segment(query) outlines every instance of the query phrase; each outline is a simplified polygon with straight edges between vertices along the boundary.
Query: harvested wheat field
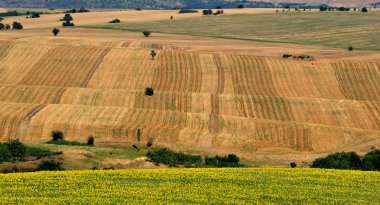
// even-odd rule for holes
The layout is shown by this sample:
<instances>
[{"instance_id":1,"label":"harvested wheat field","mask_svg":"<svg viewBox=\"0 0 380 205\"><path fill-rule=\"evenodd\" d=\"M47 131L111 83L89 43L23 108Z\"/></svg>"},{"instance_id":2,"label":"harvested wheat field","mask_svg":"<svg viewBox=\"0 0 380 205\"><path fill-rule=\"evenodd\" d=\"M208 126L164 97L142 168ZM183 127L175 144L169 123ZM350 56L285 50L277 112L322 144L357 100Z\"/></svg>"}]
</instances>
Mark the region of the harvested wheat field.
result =
<instances>
[{"instance_id":1,"label":"harvested wheat field","mask_svg":"<svg viewBox=\"0 0 380 205\"><path fill-rule=\"evenodd\" d=\"M151 37L147 38L136 32L85 28L61 29L60 36L52 37L50 29L32 29L59 26L58 15L47 15L38 19L25 19L25 31L0 31L0 141L15 139L32 142L47 142L53 130L62 130L67 140L86 141L89 135L94 135L98 143L136 143L136 131L141 128L143 143L153 137L155 144L183 150L192 150L210 153L236 153L248 160L258 159L271 161L309 160L326 153L342 150L364 152L375 146L380 146L380 54L375 49L350 52L334 48L286 43L245 41L204 37L154 33ZM76 14L79 24L93 24L97 22L111 20L119 15L127 15L130 22L159 20L171 15L173 11L122 11L92 13L88 15ZM282 59L282 54L287 52L314 56L312 60ZM143 93L148 86L154 88L154 95L150 97ZM153 61L150 54L152 49L158 53ZM238 12L265 12L246 9ZM20 17L4 20L12 21ZM99 18L91 17L96 14Z\"/></svg>"}]
</instances>

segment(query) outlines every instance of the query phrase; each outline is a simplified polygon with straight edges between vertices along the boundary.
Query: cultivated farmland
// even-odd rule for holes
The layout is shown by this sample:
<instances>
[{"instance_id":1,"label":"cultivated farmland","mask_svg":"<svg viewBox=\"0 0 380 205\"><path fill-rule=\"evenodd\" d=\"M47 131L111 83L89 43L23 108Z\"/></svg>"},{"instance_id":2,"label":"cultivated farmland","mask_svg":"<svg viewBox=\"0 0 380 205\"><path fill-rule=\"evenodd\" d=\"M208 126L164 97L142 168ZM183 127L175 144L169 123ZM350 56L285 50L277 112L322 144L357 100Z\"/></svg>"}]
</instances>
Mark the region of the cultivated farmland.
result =
<instances>
[{"instance_id":1,"label":"cultivated farmland","mask_svg":"<svg viewBox=\"0 0 380 205\"><path fill-rule=\"evenodd\" d=\"M35 20L29 19L25 20L26 31L0 31L0 141L15 139L37 143L48 141L53 130L63 131L67 140L86 141L89 135L96 136L96 143L110 143L129 144L136 143L136 131L141 128L143 144L151 137L155 144L177 149L222 154L237 153L244 158L268 161L278 158L281 162L309 160L323 154L342 150L364 152L374 146L380 146L380 58L376 43L369 45L365 38L372 39L371 35L364 35L377 30L365 24L363 35L359 32L352 35L347 41L354 38L367 49L351 52L344 50L312 45L309 41L301 41L305 45L257 41L241 41L222 38L216 39L204 37L154 33L148 39L140 33L109 29L77 28L62 28L59 36L53 37L50 29L40 29L56 25L47 19L59 17L53 14ZM130 21L154 21L167 17L174 11L142 11L121 11L130 14ZM90 25L104 20L119 12L93 12L91 19L77 18L79 24ZM371 21L379 14L374 12L366 16L354 12L345 14L327 13L328 18L339 16L347 20L349 15ZM308 60L288 59L281 58L285 52L301 55L311 55L315 57ZM183 23L188 19L195 22L206 19L198 14L173 21L174 25ZM275 13L267 14L267 10L244 10L240 12L262 13L254 15L275 16L270 21L275 21L279 14ZM323 14L312 13L287 13L292 17L316 18ZM240 15L215 16L215 20L227 18L231 26ZM148 97L144 93L146 87L153 87L155 95ZM262 29L263 35L274 37L267 29ZM158 53L153 61L150 55L152 49ZM158 23L156 28L159 32L163 25ZM129 23L120 25L138 26L138 24ZM158 16L149 20L150 13ZM325 37L331 34L333 38L338 38L328 31ZM12 21L21 17L4 19ZM338 22L328 22L333 27Z\"/></svg>"}]
</instances>

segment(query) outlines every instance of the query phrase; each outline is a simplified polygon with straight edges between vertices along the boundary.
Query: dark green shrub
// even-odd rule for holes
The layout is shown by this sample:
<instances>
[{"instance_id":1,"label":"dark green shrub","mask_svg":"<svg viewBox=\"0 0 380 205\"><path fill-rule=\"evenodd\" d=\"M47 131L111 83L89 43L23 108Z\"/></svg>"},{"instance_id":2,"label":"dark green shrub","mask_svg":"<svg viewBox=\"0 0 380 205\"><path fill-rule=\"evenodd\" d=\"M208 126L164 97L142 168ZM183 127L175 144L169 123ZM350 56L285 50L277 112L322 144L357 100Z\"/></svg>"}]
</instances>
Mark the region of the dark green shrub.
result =
<instances>
[{"instance_id":1,"label":"dark green shrub","mask_svg":"<svg viewBox=\"0 0 380 205\"><path fill-rule=\"evenodd\" d=\"M52 135L52 141L60 141L64 140L64 135L62 131L52 131L51 137Z\"/></svg>"},{"instance_id":2,"label":"dark green shrub","mask_svg":"<svg viewBox=\"0 0 380 205\"><path fill-rule=\"evenodd\" d=\"M8 23L7 25L6 23L5 28L7 30L11 29L11 27Z\"/></svg>"},{"instance_id":3,"label":"dark green shrub","mask_svg":"<svg viewBox=\"0 0 380 205\"><path fill-rule=\"evenodd\" d=\"M17 22L13 22L12 27L14 28L12 29L19 30L23 29L23 25L21 23Z\"/></svg>"},{"instance_id":4,"label":"dark green shrub","mask_svg":"<svg viewBox=\"0 0 380 205\"><path fill-rule=\"evenodd\" d=\"M4 29L5 27L5 25L1 23L0 24L0 30Z\"/></svg>"},{"instance_id":5,"label":"dark green shrub","mask_svg":"<svg viewBox=\"0 0 380 205\"><path fill-rule=\"evenodd\" d=\"M364 7L360 10L363 12L368 12L368 9L365 7Z\"/></svg>"},{"instance_id":6,"label":"dark green shrub","mask_svg":"<svg viewBox=\"0 0 380 205\"><path fill-rule=\"evenodd\" d=\"M2 162L6 162L10 161L12 157L12 153L10 151L8 146L4 143L0 143L0 163Z\"/></svg>"},{"instance_id":7,"label":"dark green shrub","mask_svg":"<svg viewBox=\"0 0 380 205\"><path fill-rule=\"evenodd\" d=\"M239 4L237 8L241 9L245 7L243 6L245 5L241 4L240 5Z\"/></svg>"},{"instance_id":8,"label":"dark green shrub","mask_svg":"<svg viewBox=\"0 0 380 205\"><path fill-rule=\"evenodd\" d=\"M289 58L293 56L290 54L283 54L283 58Z\"/></svg>"},{"instance_id":9,"label":"dark green shrub","mask_svg":"<svg viewBox=\"0 0 380 205\"><path fill-rule=\"evenodd\" d=\"M147 142L147 147L149 147L153 146L153 138L149 138Z\"/></svg>"},{"instance_id":10,"label":"dark green shrub","mask_svg":"<svg viewBox=\"0 0 380 205\"><path fill-rule=\"evenodd\" d=\"M295 162L291 162L290 164L291 168L293 168L297 167L297 164Z\"/></svg>"},{"instance_id":11,"label":"dark green shrub","mask_svg":"<svg viewBox=\"0 0 380 205\"><path fill-rule=\"evenodd\" d=\"M211 167L241 167L245 165L239 164L240 159L235 155L234 154L230 154L227 156L223 156L207 157L205 158L205 162L206 166Z\"/></svg>"},{"instance_id":12,"label":"dark green shrub","mask_svg":"<svg viewBox=\"0 0 380 205\"><path fill-rule=\"evenodd\" d=\"M95 138L91 135L90 135L87 140L87 145L93 146L94 144Z\"/></svg>"},{"instance_id":13,"label":"dark green shrub","mask_svg":"<svg viewBox=\"0 0 380 205\"><path fill-rule=\"evenodd\" d=\"M361 169L362 167L362 162L360 156L359 156L354 152L347 152L349 153L344 152L341 152L337 153L331 154L324 158L319 158L313 161L312 165L310 166L313 168L317 168L336 169L350 169L354 170Z\"/></svg>"},{"instance_id":14,"label":"dark green shrub","mask_svg":"<svg viewBox=\"0 0 380 205\"><path fill-rule=\"evenodd\" d=\"M158 164L165 164L171 166L175 166L182 165L186 167L199 167L201 164L202 160L200 156L198 156L188 155L181 152L175 152L171 150L166 148L156 150L152 151L148 151L147 155L146 156L152 161Z\"/></svg>"},{"instance_id":15,"label":"dark green shrub","mask_svg":"<svg viewBox=\"0 0 380 205\"><path fill-rule=\"evenodd\" d=\"M363 170L378 171L380 171L380 150L378 149L376 149L369 152L364 156L362 161L363 163Z\"/></svg>"},{"instance_id":16,"label":"dark green shrub","mask_svg":"<svg viewBox=\"0 0 380 205\"><path fill-rule=\"evenodd\" d=\"M54 28L52 31L52 33L55 35L53 36L57 36L59 34L60 30L58 28Z\"/></svg>"},{"instance_id":17,"label":"dark green shrub","mask_svg":"<svg viewBox=\"0 0 380 205\"><path fill-rule=\"evenodd\" d=\"M214 12L210 9L206 9L208 10L203 10L202 14L203 12L203 15L212 15L213 13Z\"/></svg>"},{"instance_id":18,"label":"dark green shrub","mask_svg":"<svg viewBox=\"0 0 380 205\"><path fill-rule=\"evenodd\" d=\"M31 18L40 18L40 13L36 12L32 12Z\"/></svg>"},{"instance_id":19,"label":"dark green shrub","mask_svg":"<svg viewBox=\"0 0 380 205\"><path fill-rule=\"evenodd\" d=\"M153 96L154 94L154 89L151 87L147 87L145 90L145 95L149 96Z\"/></svg>"},{"instance_id":20,"label":"dark green shrub","mask_svg":"<svg viewBox=\"0 0 380 205\"><path fill-rule=\"evenodd\" d=\"M114 19L114 20L108 22L111 23L118 23L122 22L118 19Z\"/></svg>"},{"instance_id":21,"label":"dark green shrub","mask_svg":"<svg viewBox=\"0 0 380 205\"><path fill-rule=\"evenodd\" d=\"M65 27L70 27L75 26L75 24L70 22L64 22L62 25Z\"/></svg>"},{"instance_id":22,"label":"dark green shrub","mask_svg":"<svg viewBox=\"0 0 380 205\"><path fill-rule=\"evenodd\" d=\"M181 14L186 13L198 13L198 10L184 9L180 9L179 13Z\"/></svg>"},{"instance_id":23,"label":"dark green shrub","mask_svg":"<svg viewBox=\"0 0 380 205\"><path fill-rule=\"evenodd\" d=\"M53 160L47 160L49 161L44 161L40 163L35 171L61 171L65 170L62 166L63 163L61 162L57 162Z\"/></svg>"},{"instance_id":24,"label":"dark green shrub","mask_svg":"<svg viewBox=\"0 0 380 205\"><path fill-rule=\"evenodd\" d=\"M11 161L17 161L24 160L25 156L26 158L27 151L27 147L23 144L17 140L13 140L15 141L12 141L5 143L8 147L9 150L11 154Z\"/></svg>"},{"instance_id":25,"label":"dark green shrub","mask_svg":"<svg viewBox=\"0 0 380 205\"><path fill-rule=\"evenodd\" d=\"M151 32L149 31L144 31L142 32L145 37L149 37L151 34Z\"/></svg>"},{"instance_id":26,"label":"dark green shrub","mask_svg":"<svg viewBox=\"0 0 380 205\"><path fill-rule=\"evenodd\" d=\"M55 154L57 153L55 153L50 150L46 148L32 147L27 147L27 156L38 157L44 157L49 156Z\"/></svg>"},{"instance_id":27,"label":"dark green shrub","mask_svg":"<svg viewBox=\"0 0 380 205\"><path fill-rule=\"evenodd\" d=\"M150 54L152 58L153 61L154 59L157 54L153 49Z\"/></svg>"},{"instance_id":28,"label":"dark green shrub","mask_svg":"<svg viewBox=\"0 0 380 205\"><path fill-rule=\"evenodd\" d=\"M346 49L349 51L353 51L354 50L353 46L350 46Z\"/></svg>"}]
</instances>

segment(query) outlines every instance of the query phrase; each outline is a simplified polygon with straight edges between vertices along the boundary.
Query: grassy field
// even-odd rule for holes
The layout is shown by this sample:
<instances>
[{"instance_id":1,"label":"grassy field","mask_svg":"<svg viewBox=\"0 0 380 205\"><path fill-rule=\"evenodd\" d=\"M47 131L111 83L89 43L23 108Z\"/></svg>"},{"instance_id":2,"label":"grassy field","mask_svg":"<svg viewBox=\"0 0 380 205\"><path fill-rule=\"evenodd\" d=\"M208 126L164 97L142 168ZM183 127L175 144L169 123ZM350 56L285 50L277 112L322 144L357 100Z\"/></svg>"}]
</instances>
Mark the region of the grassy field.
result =
<instances>
[{"instance_id":1,"label":"grassy field","mask_svg":"<svg viewBox=\"0 0 380 205\"><path fill-rule=\"evenodd\" d=\"M250 14L242 14L215 16L204 16L199 18L195 18L167 20L143 22L137 23L130 22L114 25L90 26L97 28L122 29L132 31L140 31L147 30L155 32L212 37L221 38L247 40L265 42L292 43L298 44L322 46L345 49L351 45L356 49L365 50L380 50L380 41L377 39L380 34L380 11L375 11L367 13L355 12L298 12Z\"/></svg>"},{"instance_id":2,"label":"grassy field","mask_svg":"<svg viewBox=\"0 0 380 205\"><path fill-rule=\"evenodd\" d=\"M82 171L52 172L44 172L0 175L0 202L6 204L64 204L68 203L81 204L119 204L123 203L166 204L260 204L374 204L379 203L380 173L374 172L305 169L170 169L163 169L159 170Z\"/></svg>"}]
</instances>

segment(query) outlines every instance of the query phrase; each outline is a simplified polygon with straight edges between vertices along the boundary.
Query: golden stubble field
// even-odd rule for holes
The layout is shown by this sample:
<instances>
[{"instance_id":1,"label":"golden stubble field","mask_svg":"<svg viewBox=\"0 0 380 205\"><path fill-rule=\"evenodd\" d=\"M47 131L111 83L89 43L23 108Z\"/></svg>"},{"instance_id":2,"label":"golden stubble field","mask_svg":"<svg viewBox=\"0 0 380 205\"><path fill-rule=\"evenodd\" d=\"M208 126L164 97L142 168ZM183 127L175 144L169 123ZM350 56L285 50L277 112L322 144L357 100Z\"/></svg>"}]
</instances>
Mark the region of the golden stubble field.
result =
<instances>
[{"instance_id":1,"label":"golden stubble field","mask_svg":"<svg viewBox=\"0 0 380 205\"><path fill-rule=\"evenodd\" d=\"M68 140L85 141L90 134L95 136L97 142L134 143L137 129L142 129L142 141L153 138L156 144L183 150L193 150L211 153L237 153L247 159L274 160L307 160L325 153L343 150L367 151L373 146L380 146L380 75L379 52L361 51L350 52L322 47L243 41L163 34L154 34L148 38L134 32L78 28L61 29L60 36L53 37L49 29L35 29L20 31L0 31L0 140L19 139L26 141L41 142L49 140L51 130L62 130ZM286 52L315 56L315 61L304 61L280 58ZM144 89L149 86L155 88L155 95L151 97L144 96ZM153 48L158 54L155 60L151 60L149 54Z\"/></svg>"}]
</instances>

